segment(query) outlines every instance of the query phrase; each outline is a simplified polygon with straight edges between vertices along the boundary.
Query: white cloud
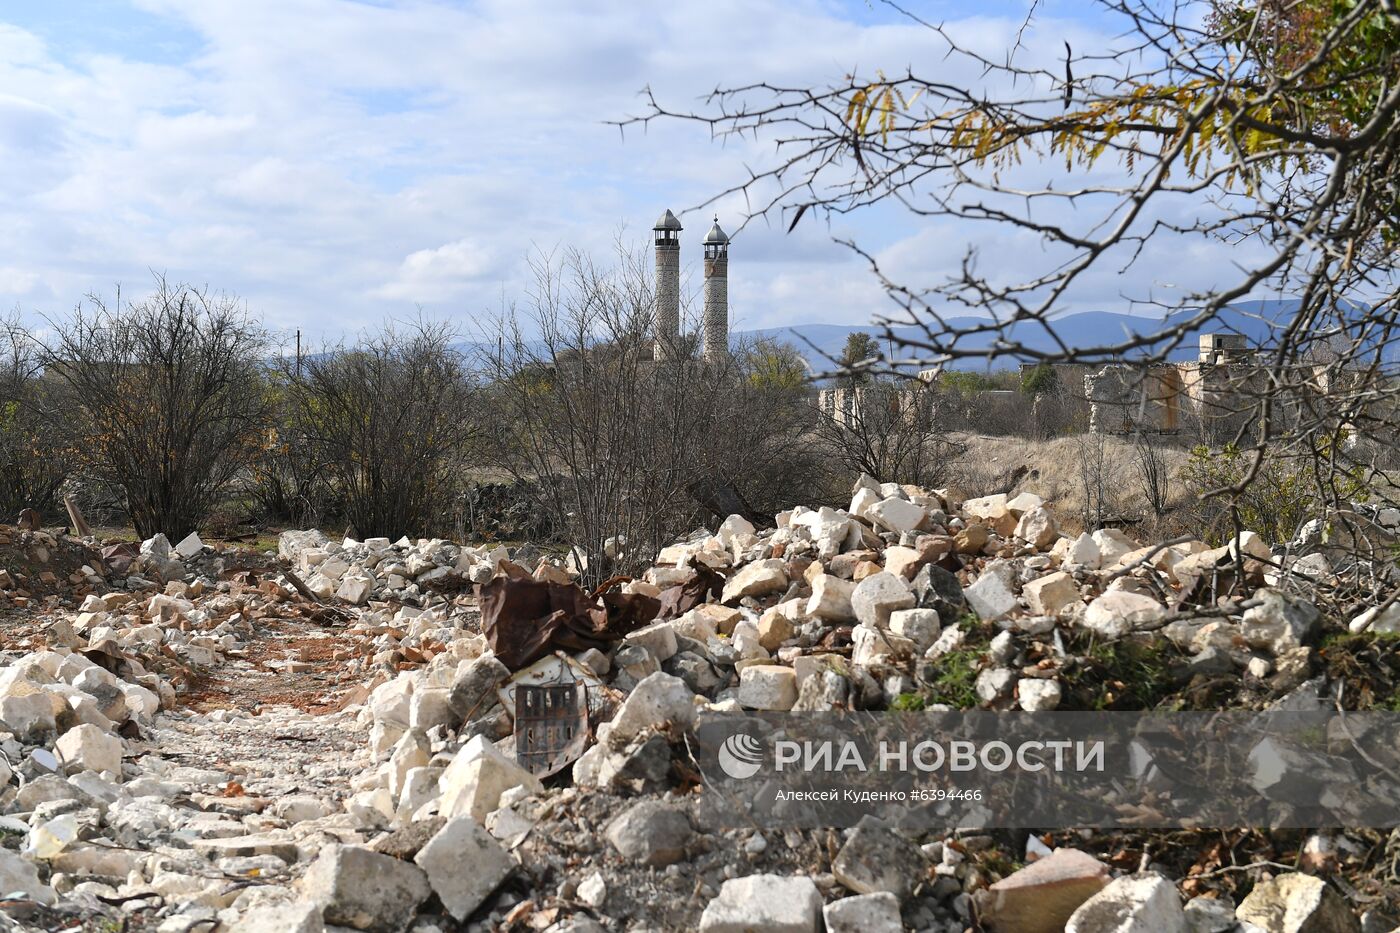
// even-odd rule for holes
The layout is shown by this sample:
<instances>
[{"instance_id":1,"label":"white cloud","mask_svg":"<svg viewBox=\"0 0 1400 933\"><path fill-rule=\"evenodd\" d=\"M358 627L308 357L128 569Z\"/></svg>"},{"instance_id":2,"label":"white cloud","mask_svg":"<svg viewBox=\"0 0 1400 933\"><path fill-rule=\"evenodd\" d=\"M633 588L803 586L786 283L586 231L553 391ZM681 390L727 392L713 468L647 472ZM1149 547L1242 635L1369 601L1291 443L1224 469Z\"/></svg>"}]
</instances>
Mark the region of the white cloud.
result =
<instances>
[{"instance_id":1,"label":"white cloud","mask_svg":"<svg viewBox=\"0 0 1400 933\"><path fill-rule=\"evenodd\" d=\"M21 269L7 266L0 268L0 296L19 298L31 296L40 286L40 276L37 271Z\"/></svg>"},{"instance_id":2,"label":"white cloud","mask_svg":"<svg viewBox=\"0 0 1400 933\"><path fill-rule=\"evenodd\" d=\"M390 300L429 303L460 297L469 286L487 277L494 267L492 251L489 245L474 239L461 239L435 248L418 250L405 257L392 281L375 290L376 295Z\"/></svg>"},{"instance_id":3,"label":"white cloud","mask_svg":"<svg viewBox=\"0 0 1400 933\"><path fill-rule=\"evenodd\" d=\"M468 4L411 0L373 4L340 0L138 0L135 6L169 24L172 35L195 35L183 53L148 61L145 49L114 37L98 54L68 54L60 37L0 24L0 144L7 166L0 179L0 249L7 261L0 287L39 313L60 310L91 289L144 286L150 270L237 292L272 325L335 336L423 303L431 313L469 317L523 292L529 250L567 243L606 252L621 222L640 242L661 208L694 205L746 176L744 166L771 158L771 144L744 139L720 145L697 125L661 124L621 136L604 122L640 108L637 92L648 83L669 103L684 107L721 82L821 83L859 66L897 72L912 62L937 70L940 79L977 81L977 70L943 60L941 43L924 29L899 21L857 26L826 0L734 0L639 7L633 0L482 0ZM967 242L1006 257L995 236L970 225L925 225L888 210L825 225L811 217L791 236L781 224L754 223L734 237L730 288L737 319L747 326L864 319L888 306L874 278L830 236L860 234L900 267L931 282L954 270ZM948 28L991 50L1002 49L1020 21L968 15ZM686 214L686 262L696 263L708 212ZM1047 23L1055 57L1060 35L1089 36L1078 23ZM729 230L747 205L736 195L717 205Z\"/></svg>"}]
</instances>

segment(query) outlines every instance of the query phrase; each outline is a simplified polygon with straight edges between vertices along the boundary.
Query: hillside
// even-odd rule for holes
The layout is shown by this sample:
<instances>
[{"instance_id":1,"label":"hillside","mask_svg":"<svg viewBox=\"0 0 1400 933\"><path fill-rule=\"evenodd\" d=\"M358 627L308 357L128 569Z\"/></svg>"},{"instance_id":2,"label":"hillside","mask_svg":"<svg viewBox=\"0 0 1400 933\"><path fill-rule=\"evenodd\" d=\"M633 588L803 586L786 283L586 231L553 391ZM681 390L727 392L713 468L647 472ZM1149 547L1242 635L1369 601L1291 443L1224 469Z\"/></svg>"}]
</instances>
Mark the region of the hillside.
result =
<instances>
[{"instance_id":1,"label":"hillside","mask_svg":"<svg viewBox=\"0 0 1400 933\"><path fill-rule=\"evenodd\" d=\"M1253 346L1271 343L1279 321L1285 321L1298 304L1293 300L1272 300L1241 303L1226 308L1209 327L1188 329L1184 338L1166 355L1169 360L1178 362L1196 359L1199 335L1204 332L1243 334ZM1057 332L1066 344L1075 347L1089 347L1132 334L1150 333L1189 319L1193 312L1183 311L1165 318L1104 311L1067 315L1057 321ZM849 334L858 331L877 332L871 325L801 324L790 327L769 328L735 332L738 338L770 338L794 344L817 370L822 369L823 356L839 356ZM1013 325L1010 332L1034 350L1050 352L1056 347L1040 326ZM991 345L992 337L984 334L962 342L960 346L970 349L984 349ZM983 319L966 316L949 319L950 328L972 327ZM953 365L960 369L981 369L987 364L979 360L965 360ZM923 335L916 327L895 328L896 335L916 338ZM1016 366L1016 360L998 360L992 368L1010 368Z\"/></svg>"}]
</instances>

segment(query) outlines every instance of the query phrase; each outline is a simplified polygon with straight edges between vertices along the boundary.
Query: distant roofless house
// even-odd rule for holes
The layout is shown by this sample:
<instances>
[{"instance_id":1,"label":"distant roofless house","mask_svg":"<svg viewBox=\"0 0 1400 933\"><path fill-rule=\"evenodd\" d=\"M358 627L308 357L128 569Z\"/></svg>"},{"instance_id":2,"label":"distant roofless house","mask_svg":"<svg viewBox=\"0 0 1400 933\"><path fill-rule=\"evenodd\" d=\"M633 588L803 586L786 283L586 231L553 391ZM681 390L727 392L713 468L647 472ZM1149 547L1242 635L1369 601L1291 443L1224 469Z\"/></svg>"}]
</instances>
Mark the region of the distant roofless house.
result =
<instances>
[{"instance_id":1,"label":"distant roofless house","mask_svg":"<svg viewBox=\"0 0 1400 933\"><path fill-rule=\"evenodd\" d=\"M1148 364L1128 362L1093 365L1074 363L1049 364L1058 387L1054 390L1062 404L1052 406L1054 425L1038 425L1042 414L1034 402L1033 418L1039 431L1049 434L1087 423L1090 432L1108 434L1201 432L1206 436L1227 437L1253 417L1253 401L1267 383L1267 374L1256 362L1256 353L1242 334L1212 333L1199 336L1197 359L1189 362ZM973 393L966 401L976 417L968 420L996 423L1028 420L1001 417L1027 404L1022 392L988 390ZM861 387L835 387L820 390L817 403L823 412L841 423L850 423L859 412L864 397ZM1312 380L1323 395L1337 376L1319 366ZM920 371L918 380L928 386L937 386L937 370ZM1023 364L1020 374L1024 377L1043 364Z\"/></svg>"}]
</instances>

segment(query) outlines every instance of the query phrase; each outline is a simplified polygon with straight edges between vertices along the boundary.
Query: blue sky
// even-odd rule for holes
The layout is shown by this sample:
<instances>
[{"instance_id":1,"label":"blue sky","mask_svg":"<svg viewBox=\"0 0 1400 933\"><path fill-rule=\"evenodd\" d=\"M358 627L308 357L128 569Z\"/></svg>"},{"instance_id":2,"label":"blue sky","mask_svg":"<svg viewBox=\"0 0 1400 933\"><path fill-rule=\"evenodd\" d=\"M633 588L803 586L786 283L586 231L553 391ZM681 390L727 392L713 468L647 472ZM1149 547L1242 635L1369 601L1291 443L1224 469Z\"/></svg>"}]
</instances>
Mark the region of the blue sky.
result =
<instances>
[{"instance_id":1,"label":"blue sky","mask_svg":"<svg viewBox=\"0 0 1400 933\"><path fill-rule=\"evenodd\" d=\"M815 0L715 0L686 4L604 0L488 0L481 2L310 0L30 0L0 7L0 303L30 316L63 312L90 290L144 289L152 271L238 293L272 328L332 337L423 309L466 325L526 292L530 250L578 246L606 254L618 234L640 241L661 209L691 207L744 176L745 167L772 154L768 142L718 145L698 126L668 124L623 136L603 122L640 109L638 90L647 85L680 107L719 84L764 80L819 83L858 68L898 71L912 63L975 82L967 67L944 61L941 41L880 3ZM934 279L954 270L969 244L1000 261L1035 244L1000 240L994 231L923 222L886 210L831 223L804 223L794 235L756 221L735 238L731 262L731 293L737 327L766 327L806 322L861 323L888 307L873 277L832 238L854 235L893 268ZM957 2L912 2L909 7L986 49L1003 48L1021 24L1028 2ZM1065 34L1094 42L1099 25L1081 19L1082 2L1043 3L1025 54L1057 57ZM683 214L685 255L693 283L708 212ZM1121 311L1121 283L1108 280L1081 301ZM734 227L746 208L737 196L717 205L723 224Z\"/></svg>"}]
</instances>

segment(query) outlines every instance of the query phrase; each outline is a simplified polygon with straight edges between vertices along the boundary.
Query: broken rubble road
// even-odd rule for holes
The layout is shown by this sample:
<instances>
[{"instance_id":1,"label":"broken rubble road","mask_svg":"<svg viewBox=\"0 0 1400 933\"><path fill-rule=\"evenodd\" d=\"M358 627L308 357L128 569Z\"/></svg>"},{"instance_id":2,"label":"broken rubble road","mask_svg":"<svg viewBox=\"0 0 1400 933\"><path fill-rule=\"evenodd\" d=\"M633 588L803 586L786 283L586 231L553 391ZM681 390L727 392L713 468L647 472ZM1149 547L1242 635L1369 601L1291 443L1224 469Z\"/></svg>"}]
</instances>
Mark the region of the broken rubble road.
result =
<instances>
[{"instance_id":1,"label":"broken rubble road","mask_svg":"<svg viewBox=\"0 0 1400 933\"><path fill-rule=\"evenodd\" d=\"M100 916L118 924L139 912L169 929L499 929L589 932L617 928L740 930L1034 930L1037 923L1096 933L1127 917L1147 925L1295 916L1357 929L1361 903L1385 918L1388 893L1369 884L1345 833L1307 851L1345 874L1351 889L1260 871L1212 872L1233 856L1290 864L1286 838L1258 831L1212 862L1209 841L1178 834L1182 862L1157 865L1152 833L1047 834L1014 849L1001 834L935 831L871 818L848 829L732 825L733 801L716 792L700 763L702 720L722 714L819 723L816 713L851 713L888 725L921 709L984 707L991 718L1029 711L1187 701L1194 669L1231 705L1329 704L1340 679L1317 649L1347 622L1312 611L1309 592L1265 570L1288 559L1254 538L1153 548L1121 531L1072 532L1037 495L967 496L862 478L848 508L789 509L763 529L738 516L665 547L644 575L585 592L564 562L531 558L529 572L504 547L421 539L334 539L313 530L283 533L276 558L155 539L102 562L93 547L39 531L3 531L27 556L6 567L5 605L37 621L7 648L0 674L5 826L24 836L3 874L59 917ZM523 716L520 698L573 689L563 708L574 731L530 741L535 721L563 729L565 718ZM1289 774L1320 774L1318 758L1279 756Z\"/></svg>"}]
</instances>

